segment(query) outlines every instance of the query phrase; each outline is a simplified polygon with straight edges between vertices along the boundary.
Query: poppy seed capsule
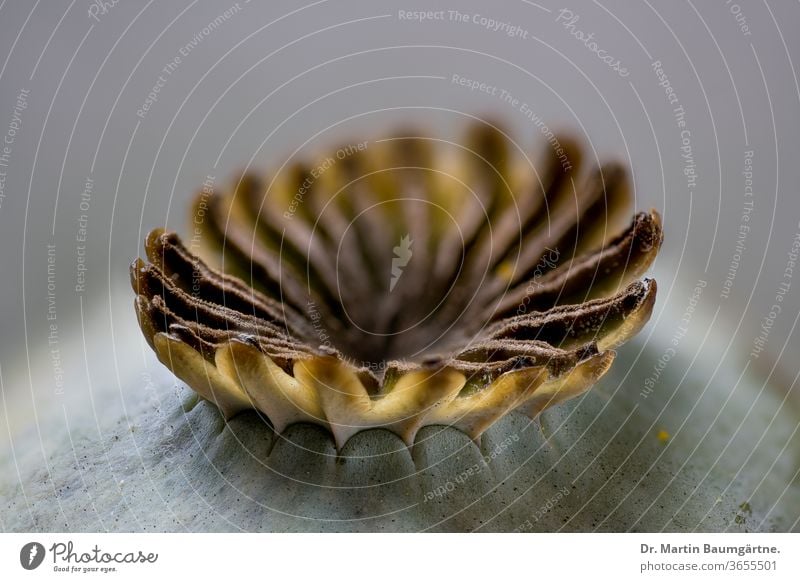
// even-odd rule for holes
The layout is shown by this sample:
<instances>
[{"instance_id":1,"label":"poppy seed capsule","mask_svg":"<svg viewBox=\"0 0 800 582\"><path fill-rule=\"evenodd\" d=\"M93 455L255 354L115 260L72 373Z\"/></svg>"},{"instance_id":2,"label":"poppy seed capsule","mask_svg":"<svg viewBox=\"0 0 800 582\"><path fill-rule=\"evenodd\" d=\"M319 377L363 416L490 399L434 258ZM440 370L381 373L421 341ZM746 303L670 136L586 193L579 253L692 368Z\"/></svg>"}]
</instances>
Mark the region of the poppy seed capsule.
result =
<instances>
[{"instance_id":1,"label":"poppy seed capsule","mask_svg":"<svg viewBox=\"0 0 800 582\"><path fill-rule=\"evenodd\" d=\"M516 409L532 418L551 406L584 393L610 368L617 347L638 332L650 317L656 294L655 280L640 278L654 260L662 242L661 217L654 211L636 214L625 229L631 196L624 168L611 164L585 172L578 145L563 137L541 168L533 169L501 129L482 123L471 128L463 145L411 134L344 146L310 164L295 164L267 181L248 173L223 193L205 183L193 207L191 244L187 247L176 234L154 229L145 240L147 262L137 258L130 270L139 325L161 362L228 418L248 408L264 412L278 433L295 422L315 423L330 430L339 449L357 432L372 428L387 428L411 445L419 428L433 424L455 426L475 440L500 417Z\"/></svg>"}]
</instances>

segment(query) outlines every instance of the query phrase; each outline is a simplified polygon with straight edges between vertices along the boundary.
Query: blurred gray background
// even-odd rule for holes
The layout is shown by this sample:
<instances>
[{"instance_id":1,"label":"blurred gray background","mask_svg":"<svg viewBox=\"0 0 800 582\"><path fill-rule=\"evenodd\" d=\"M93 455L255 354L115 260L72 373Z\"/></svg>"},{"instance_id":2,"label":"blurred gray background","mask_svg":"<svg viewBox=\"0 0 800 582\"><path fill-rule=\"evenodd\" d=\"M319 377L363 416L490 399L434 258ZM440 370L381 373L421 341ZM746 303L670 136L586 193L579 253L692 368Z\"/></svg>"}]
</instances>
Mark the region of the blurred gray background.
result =
<instances>
[{"instance_id":1,"label":"blurred gray background","mask_svg":"<svg viewBox=\"0 0 800 582\"><path fill-rule=\"evenodd\" d=\"M578 134L598 160L619 159L630 165L638 209L657 208L663 215L667 240L654 268L660 290L655 315L639 342L678 336L677 349L689 357L701 345L711 384L719 365L759 372L779 392L791 391L798 371L800 292L800 266L791 266L789 253L800 229L800 90L796 66L800 61L800 5L796 2L569 2L346 2L162 2L73 0L0 3L0 139L10 139L0 164L0 360L5 422L11 430L34 421L43 407L72 400L74 406L86 406L109 379L103 364L115 359L117 374L134 369L142 354L126 348L136 342L127 267L142 251L143 234L161 224L186 233L186 202L209 175L220 185L244 167L277 168L292 156L311 155L344 139L370 139L408 122L445 135L457 135L470 115L489 115L504 122L534 155L547 149L540 131L519 109L499 98L452 83L455 74L500 88L525 103L553 129ZM685 335L679 326L697 282L705 283ZM439 11L440 19L414 21L405 13L422 10ZM752 197L745 189L747 152L752 152ZM671 104L658 63L678 101ZM616 71L591 49L619 61ZM685 127L679 127L674 108L683 107ZM641 355L656 364L661 351ZM750 355L760 335L763 351Z\"/></svg>"}]
</instances>

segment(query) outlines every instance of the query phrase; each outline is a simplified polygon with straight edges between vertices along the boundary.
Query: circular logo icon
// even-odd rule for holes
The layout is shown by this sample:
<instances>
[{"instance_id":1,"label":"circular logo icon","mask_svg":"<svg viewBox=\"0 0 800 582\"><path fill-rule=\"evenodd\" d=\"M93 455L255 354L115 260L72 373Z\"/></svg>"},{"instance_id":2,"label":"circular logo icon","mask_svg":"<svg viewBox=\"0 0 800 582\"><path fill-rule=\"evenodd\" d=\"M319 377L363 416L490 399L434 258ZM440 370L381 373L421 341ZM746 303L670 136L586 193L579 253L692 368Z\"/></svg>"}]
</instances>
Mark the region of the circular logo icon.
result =
<instances>
[{"instance_id":1,"label":"circular logo icon","mask_svg":"<svg viewBox=\"0 0 800 582\"><path fill-rule=\"evenodd\" d=\"M43 545L37 542L29 542L23 546L20 552L20 562L23 568L27 570L32 570L41 565L45 557L45 549Z\"/></svg>"}]
</instances>

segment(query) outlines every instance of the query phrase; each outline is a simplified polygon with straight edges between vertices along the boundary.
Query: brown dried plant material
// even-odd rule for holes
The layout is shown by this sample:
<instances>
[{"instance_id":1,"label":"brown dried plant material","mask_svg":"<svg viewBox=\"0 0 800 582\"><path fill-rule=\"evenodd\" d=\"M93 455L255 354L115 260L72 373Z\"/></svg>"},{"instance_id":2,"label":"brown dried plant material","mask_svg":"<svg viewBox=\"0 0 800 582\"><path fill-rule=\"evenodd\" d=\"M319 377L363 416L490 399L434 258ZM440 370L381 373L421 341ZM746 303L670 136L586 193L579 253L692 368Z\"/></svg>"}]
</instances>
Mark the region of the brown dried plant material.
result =
<instances>
[{"instance_id":1,"label":"brown dried plant material","mask_svg":"<svg viewBox=\"0 0 800 582\"><path fill-rule=\"evenodd\" d=\"M228 417L253 408L265 413L278 433L297 421L314 423L330 429L339 448L357 431L379 427L394 431L410 446L422 425L453 425L476 439L496 420L515 409L533 418L548 407L584 393L611 367L615 348L637 333L650 317L656 294L656 281L640 278L654 260L663 240L658 212L637 213L626 229L621 222L630 211L630 190L624 169L615 164L584 172L579 147L569 139L535 170L496 125L472 126L463 145L408 134L339 149L312 166L297 164L268 181L246 174L228 192L200 193L193 208L191 251L176 234L154 229L145 242L147 261L137 259L130 269L140 327L161 362Z\"/></svg>"}]
</instances>

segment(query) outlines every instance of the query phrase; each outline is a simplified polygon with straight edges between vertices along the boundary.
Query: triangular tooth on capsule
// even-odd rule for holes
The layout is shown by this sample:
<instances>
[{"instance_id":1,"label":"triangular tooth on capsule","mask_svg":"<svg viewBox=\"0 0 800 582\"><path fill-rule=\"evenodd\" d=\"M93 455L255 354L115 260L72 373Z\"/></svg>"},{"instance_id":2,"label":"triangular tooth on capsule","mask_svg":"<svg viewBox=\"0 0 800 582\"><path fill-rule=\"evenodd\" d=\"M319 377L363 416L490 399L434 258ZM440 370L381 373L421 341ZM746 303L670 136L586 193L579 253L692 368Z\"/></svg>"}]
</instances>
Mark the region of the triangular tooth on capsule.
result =
<instances>
[{"instance_id":1,"label":"triangular tooth on capsule","mask_svg":"<svg viewBox=\"0 0 800 582\"><path fill-rule=\"evenodd\" d=\"M452 370L421 370L407 373L400 377L392 390L381 398L372 400L356 374L335 358L320 357L296 363L295 377L301 382L316 389L321 405L339 449L357 432L372 428L383 428L395 433L410 447L413 443L417 432L424 422L426 415L455 398L465 383L465 376Z\"/></svg>"},{"instance_id":2,"label":"triangular tooth on capsule","mask_svg":"<svg viewBox=\"0 0 800 582\"><path fill-rule=\"evenodd\" d=\"M466 434L474 441L487 429L509 411L532 395L539 386L548 378L549 374L546 367L538 366L505 372L481 391L470 396L456 398L447 405L433 411L425 420L425 424L440 424L454 426Z\"/></svg>"},{"instance_id":3,"label":"triangular tooth on capsule","mask_svg":"<svg viewBox=\"0 0 800 582\"><path fill-rule=\"evenodd\" d=\"M392 390L387 394L374 402L369 416L376 423L396 433L409 447L413 445L417 432L423 425L427 416L439 407L445 406L457 397L466 382L465 376L453 370L445 369L425 369L405 373L400 377Z\"/></svg>"},{"instance_id":4,"label":"triangular tooth on capsule","mask_svg":"<svg viewBox=\"0 0 800 582\"><path fill-rule=\"evenodd\" d=\"M241 411L253 408L253 404L238 384L232 379L225 376L213 365L204 359L202 355L185 343L172 337L165 333L161 332L154 335L154 348L159 360L204 398L213 403L220 409L225 419L229 419Z\"/></svg>"},{"instance_id":5,"label":"triangular tooth on capsule","mask_svg":"<svg viewBox=\"0 0 800 582\"><path fill-rule=\"evenodd\" d=\"M615 351L607 351L596 355L582 362L570 371L557 378L542 383L529 399L515 409L532 419L536 418L542 411L557 404L578 396L589 390L609 369L616 355Z\"/></svg>"},{"instance_id":6,"label":"triangular tooth on capsule","mask_svg":"<svg viewBox=\"0 0 800 582\"><path fill-rule=\"evenodd\" d=\"M301 383L282 369L269 357L253 346L234 339L218 348L215 355L215 361L219 370L228 377L237 379L239 384L258 409L268 417L275 431L280 434L290 425L299 422L308 422L328 427L316 393L313 389Z\"/></svg>"},{"instance_id":7,"label":"triangular tooth on capsule","mask_svg":"<svg viewBox=\"0 0 800 582\"><path fill-rule=\"evenodd\" d=\"M370 411L372 404L368 393L362 383L353 371L347 368L345 364L333 357L317 357L297 362L294 369L295 376L300 382L316 391L321 406L335 440L337 448L340 452L349 438L364 428L370 428L362 421Z\"/></svg>"}]
</instances>

